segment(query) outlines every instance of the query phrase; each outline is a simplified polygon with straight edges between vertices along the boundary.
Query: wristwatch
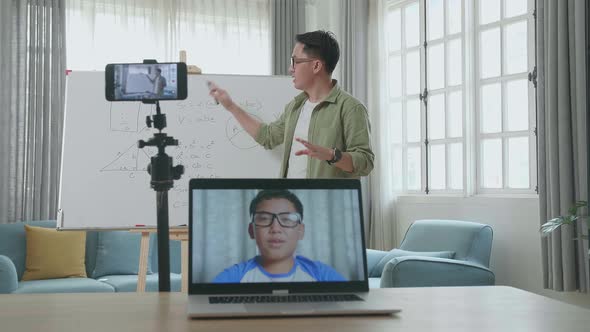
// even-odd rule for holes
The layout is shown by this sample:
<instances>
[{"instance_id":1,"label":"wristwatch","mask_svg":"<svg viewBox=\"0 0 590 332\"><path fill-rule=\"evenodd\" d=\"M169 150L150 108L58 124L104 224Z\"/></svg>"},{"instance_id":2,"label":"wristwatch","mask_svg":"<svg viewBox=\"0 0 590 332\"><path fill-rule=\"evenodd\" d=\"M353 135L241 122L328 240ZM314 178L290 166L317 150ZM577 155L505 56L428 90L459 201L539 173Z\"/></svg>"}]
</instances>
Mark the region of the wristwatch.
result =
<instances>
[{"instance_id":1,"label":"wristwatch","mask_svg":"<svg viewBox=\"0 0 590 332\"><path fill-rule=\"evenodd\" d=\"M333 148L333 152L332 159L327 161L328 164L331 165L341 160L342 156L342 151L337 148Z\"/></svg>"}]
</instances>

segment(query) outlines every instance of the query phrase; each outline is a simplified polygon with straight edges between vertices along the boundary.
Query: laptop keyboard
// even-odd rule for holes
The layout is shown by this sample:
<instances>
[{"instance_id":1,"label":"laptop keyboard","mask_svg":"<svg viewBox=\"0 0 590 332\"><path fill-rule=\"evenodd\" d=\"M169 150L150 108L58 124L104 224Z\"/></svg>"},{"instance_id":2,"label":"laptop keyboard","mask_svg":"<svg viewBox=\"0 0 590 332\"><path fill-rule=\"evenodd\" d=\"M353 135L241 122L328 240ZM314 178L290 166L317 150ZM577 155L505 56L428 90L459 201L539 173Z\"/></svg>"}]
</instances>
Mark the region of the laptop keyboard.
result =
<instances>
[{"instance_id":1,"label":"laptop keyboard","mask_svg":"<svg viewBox=\"0 0 590 332\"><path fill-rule=\"evenodd\" d=\"M363 299L354 294L343 294L339 295L271 295L249 296L213 296L209 297L209 304L221 304L232 303L236 304L245 303L294 303L317 302L333 302L356 301L363 301Z\"/></svg>"}]
</instances>

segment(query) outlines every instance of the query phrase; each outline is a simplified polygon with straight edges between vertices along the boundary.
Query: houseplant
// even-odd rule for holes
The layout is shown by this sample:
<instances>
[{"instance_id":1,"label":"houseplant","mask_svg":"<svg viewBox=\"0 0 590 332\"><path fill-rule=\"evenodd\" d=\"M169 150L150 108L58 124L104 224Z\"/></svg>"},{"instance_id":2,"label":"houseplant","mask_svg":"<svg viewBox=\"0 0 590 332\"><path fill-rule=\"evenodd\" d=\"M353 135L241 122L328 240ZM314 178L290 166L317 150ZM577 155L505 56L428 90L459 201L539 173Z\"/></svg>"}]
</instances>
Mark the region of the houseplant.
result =
<instances>
[{"instance_id":1,"label":"houseplant","mask_svg":"<svg viewBox=\"0 0 590 332\"><path fill-rule=\"evenodd\" d=\"M568 210L568 214L564 216L559 216L555 218L551 219L541 226L540 230L543 237L546 237L556 229L564 225L575 225L578 219L585 219L588 225L588 229L590 229L590 219L588 219L588 216L583 216L579 215L579 209L587 206L587 201L578 201ZM573 240L588 239L588 235L581 235L581 238L576 238ZM590 248L589 253L590 255Z\"/></svg>"}]
</instances>

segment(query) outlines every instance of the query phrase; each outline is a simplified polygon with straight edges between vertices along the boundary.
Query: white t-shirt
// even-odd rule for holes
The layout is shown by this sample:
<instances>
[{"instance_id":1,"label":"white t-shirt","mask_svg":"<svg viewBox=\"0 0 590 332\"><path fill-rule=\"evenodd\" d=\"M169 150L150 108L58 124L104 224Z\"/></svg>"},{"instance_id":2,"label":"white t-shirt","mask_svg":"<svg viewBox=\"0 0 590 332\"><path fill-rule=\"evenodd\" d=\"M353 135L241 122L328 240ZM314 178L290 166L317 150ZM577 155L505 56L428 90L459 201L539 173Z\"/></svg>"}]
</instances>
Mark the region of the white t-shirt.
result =
<instances>
[{"instance_id":1,"label":"white t-shirt","mask_svg":"<svg viewBox=\"0 0 590 332\"><path fill-rule=\"evenodd\" d=\"M307 99L301 110L295 130L289 160L289 164L287 178L306 178L308 155L295 156L295 152L306 148L302 144L296 141L295 138L300 138L307 141L311 116L314 109L320 102L313 103L308 100Z\"/></svg>"}]
</instances>

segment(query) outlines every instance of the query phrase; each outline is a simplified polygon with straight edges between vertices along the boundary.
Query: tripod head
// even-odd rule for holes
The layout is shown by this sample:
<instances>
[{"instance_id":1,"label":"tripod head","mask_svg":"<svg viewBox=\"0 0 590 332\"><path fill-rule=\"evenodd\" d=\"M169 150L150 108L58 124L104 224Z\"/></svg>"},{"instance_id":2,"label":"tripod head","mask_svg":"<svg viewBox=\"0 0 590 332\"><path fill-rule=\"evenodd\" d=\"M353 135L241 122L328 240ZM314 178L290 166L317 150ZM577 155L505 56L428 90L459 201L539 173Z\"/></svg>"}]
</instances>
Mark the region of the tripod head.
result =
<instances>
[{"instance_id":1,"label":"tripod head","mask_svg":"<svg viewBox=\"0 0 590 332\"><path fill-rule=\"evenodd\" d=\"M154 134L154 136L146 141L142 140L138 140L138 148L142 148L146 146L154 146L158 148L158 152L156 156L151 157L151 162L148 166L148 172L151 176L151 187L158 192L167 191L173 187L173 180L178 180L184 172L184 165L172 166L172 158L165 153L166 146L178 146L178 140L161 132L166 126L166 115L161 113L159 102L156 100L156 114L152 116L146 116L146 125L151 128L153 124L159 132Z\"/></svg>"}]
</instances>

